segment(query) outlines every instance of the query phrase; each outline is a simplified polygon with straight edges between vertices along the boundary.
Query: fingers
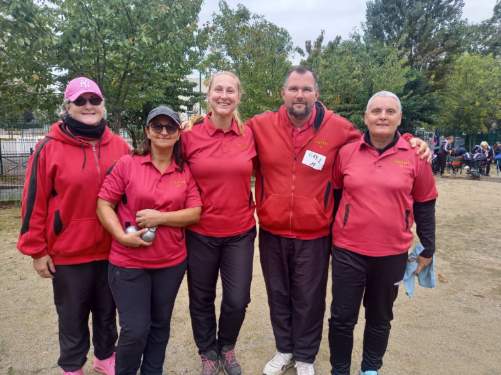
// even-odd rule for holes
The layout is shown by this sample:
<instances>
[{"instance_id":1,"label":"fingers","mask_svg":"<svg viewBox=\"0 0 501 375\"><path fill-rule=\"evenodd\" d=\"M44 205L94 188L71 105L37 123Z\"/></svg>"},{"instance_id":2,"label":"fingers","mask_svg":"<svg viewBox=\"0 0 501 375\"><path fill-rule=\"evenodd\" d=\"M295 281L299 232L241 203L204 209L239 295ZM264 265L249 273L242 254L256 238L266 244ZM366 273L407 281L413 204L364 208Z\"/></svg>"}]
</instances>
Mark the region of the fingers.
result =
<instances>
[{"instance_id":1,"label":"fingers","mask_svg":"<svg viewBox=\"0 0 501 375\"><path fill-rule=\"evenodd\" d=\"M47 255L37 259L33 259L33 267L40 277L45 278L53 278L53 274L56 272L55 267L51 258Z\"/></svg>"},{"instance_id":2,"label":"fingers","mask_svg":"<svg viewBox=\"0 0 501 375\"><path fill-rule=\"evenodd\" d=\"M415 274L417 275L423 270L424 266L423 264L418 264L417 269L416 267Z\"/></svg>"},{"instance_id":3,"label":"fingers","mask_svg":"<svg viewBox=\"0 0 501 375\"><path fill-rule=\"evenodd\" d=\"M136 248L143 246L149 246L152 244L143 240L141 237L147 230L147 228L145 228L133 233L128 233L125 237L124 241L122 243L126 246Z\"/></svg>"},{"instance_id":4,"label":"fingers","mask_svg":"<svg viewBox=\"0 0 501 375\"><path fill-rule=\"evenodd\" d=\"M418 262L417 267L415 272L416 276L418 274L432 262L432 258L427 258L419 256L418 258Z\"/></svg>"},{"instance_id":5,"label":"fingers","mask_svg":"<svg viewBox=\"0 0 501 375\"><path fill-rule=\"evenodd\" d=\"M45 278L53 278L53 275L49 270L46 263L46 267L40 266L35 268L36 273L37 272L40 277ZM55 273L55 270L54 271Z\"/></svg>"},{"instance_id":6,"label":"fingers","mask_svg":"<svg viewBox=\"0 0 501 375\"><path fill-rule=\"evenodd\" d=\"M139 227L143 228L147 228L156 226L157 224L158 211L156 210L149 209L145 209L136 212L136 223Z\"/></svg>"},{"instance_id":7,"label":"fingers","mask_svg":"<svg viewBox=\"0 0 501 375\"><path fill-rule=\"evenodd\" d=\"M53 278L53 275L50 273L48 268L42 271L38 272L39 276L43 278Z\"/></svg>"},{"instance_id":8,"label":"fingers","mask_svg":"<svg viewBox=\"0 0 501 375\"><path fill-rule=\"evenodd\" d=\"M52 273L50 274L55 274L56 271L55 266L51 258L49 258L47 263L48 267L48 270Z\"/></svg>"}]
</instances>

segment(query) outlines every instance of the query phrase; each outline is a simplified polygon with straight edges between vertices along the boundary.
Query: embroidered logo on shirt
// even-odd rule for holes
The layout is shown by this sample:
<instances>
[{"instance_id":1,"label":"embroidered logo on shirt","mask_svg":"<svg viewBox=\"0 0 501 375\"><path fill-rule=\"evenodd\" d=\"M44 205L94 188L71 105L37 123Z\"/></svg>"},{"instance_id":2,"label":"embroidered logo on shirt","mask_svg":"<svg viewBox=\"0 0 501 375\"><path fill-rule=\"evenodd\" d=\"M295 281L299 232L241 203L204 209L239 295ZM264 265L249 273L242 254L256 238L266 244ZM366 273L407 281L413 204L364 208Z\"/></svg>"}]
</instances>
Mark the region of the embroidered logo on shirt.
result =
<instances>
[{"instance_id":1,"label":"embroidered logo on shirt","mask_svg":"<svg viewBox=\"0 0 501 375\"><path fill-rule=\"evenodd\" d=\"M186 181L183 179L178 179L180 180L176 180L172 181L172 184L173 186L179 188L177 187L182 187L186 185Z\"/></svg>"},{"instance_id":2,"label":"embroidered logo on shirt","mask_svg":"<svg viewBox=\"0 0 501 375\"><path fill-rule=\"evenodd\" d=\"M236 144L238 150L243 150L247 149L249 145L248 143L239 142L237 143Z\"/></svg>"},{"instance_id":3,"label":"embroidered logo on shirt","mask_svg":"<svg viewBox=\"0 0 501 375\"><path fill-rule=\"evenodd\" d=\"M318 145L321 148L323 148L327 146L329 141L325 140L318 139L313 142Z\"/></svg>"},{"instance_id":4,"label":"embroidered logo on shirt","mask_svg":"<svg viewBox=\"0 0 501 375\"><path fill-rule=\"evenodd\" d=\"M394 162L393 163L398 165L403 168L404 167L406 167L410 165L409 161L408 160L400 159L396 159L392 161Z\"/></svg>"}]
</instances>

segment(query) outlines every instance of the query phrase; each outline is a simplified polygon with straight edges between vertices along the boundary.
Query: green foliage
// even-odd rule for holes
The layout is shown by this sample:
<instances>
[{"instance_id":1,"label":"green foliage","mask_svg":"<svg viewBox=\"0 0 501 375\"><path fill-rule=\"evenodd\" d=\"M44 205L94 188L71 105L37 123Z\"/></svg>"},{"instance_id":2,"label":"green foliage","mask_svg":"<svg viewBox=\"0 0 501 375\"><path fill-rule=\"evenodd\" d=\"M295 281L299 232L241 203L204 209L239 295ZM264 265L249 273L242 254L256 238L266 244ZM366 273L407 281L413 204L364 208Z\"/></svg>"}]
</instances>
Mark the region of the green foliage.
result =
<instances>
[{"instance_id":1,"label":"green foliage","mask_svg":"<svg viewBox=\"0 0 501 375\"><path fill-rule=\"evenodd\" d=\"M370 40L376 40L397 48L401 57L405 59L408 65L417 71L424 72L433 83L440 82L451 62L460 50L461 44L461 37L460 32L462 24L461 15L464 4L463 0L373 0L367 2L366 21L366 28L365 39Z\"/></svg>"},{"instance_id":2,"label":"green foliage","mask_svg":"<svg viewBox=\"0 0 501 375\"><path fill-rule=\"evenodd\" d=\"M368 100L376 91L385 90L394 92L398 95L402 90L406 82L406 75L409 70L400 59L395 48L383 46L381 43L365 44L357 34L348 40L342 42L339 37L322 48L323 34L322 32L315 42L307 42L306 49L308 56L301 63L316 71L320 88L321 99L327 107L332 109L356 123L359 127L363 127L363 113Z\"/></svg>"},{"instance_id":3,"label":"green foliage","mask_svg":"<svg viewBox=\"0 0 501 375\"><path fill-rule=\"evenodd\" d=\"M501 57L501 1L498 0L493 10L493 15L491 18L484 21L479 24L468 25L464 26L463 33L463 41L464 47L468 52L482 54L486 55L491 54L497 57Z\"/></svg>"},{"instance_id":4,"label":"green foliage","mask_svg":"<svg viewBox=\"0 0 501 375\"><path fill-rule=\"evenodd\" d=\"M114 129L142 126L145 113L151 108L161 103L173 104L177 108L185 104L191 105L191 98L186 89L189 85L185 82L185 78L197 64L199 53L196 47L197 19L202 0L186 0L182 2L171 0L90 0L83 2L79 0L66 0L60 2L60 19L56 31L58 35L57 54L59 68L66 73L62 78L63 83L78 75L86 75L96 80L102 88L107 98L107 106ZM182 94L188 96L185 103L180 102L177 97ZM126 123L123 119L134 120ZM130 134L138 133L130 130Z\"/></svg>"},{"instance_id":5,"label":"green foliage","mask_svg":"<svg viewBox=\"0 0 501 375\"><path fill-rule=\"evenodd\" d=\"M243 118L248 118L258 113L278 107L281 102L280 92L286 73L292 64L288 59L293 50L291 38L287 31L267 21L261 16L255 15L242 5L238 5L236 9L231 9L225 1L219 1L219 13L215 14L212 20L205 28L205 32L208 37L209 52L204 63L205 68L209 71L229 70L238 75L243 86L244 94L240 108Z\"/></svg>"},{"instance_id":6,"label":"green foliage","mask_svg":"<svg viewBox=\"0 0 501 375\"><path fill-rule=\"evenodd\" d=\"M460 132L468 135L487 132L493 124L501 120L501 60L492 56L484 56L465 53L455 62L452 71L448 77L446 86L442 92L441 121L441 128L446 132Z\"/></svg>"},{"instance_id":7,"label":"green foliage","mask_svg":"<svg viewBox=\"0 0 501 375\"><path fill-rule=\"evenodd\" d=\"M141 134L133 129L142 126L145 115L150 108L161 103L171 104L176 109L190 109L198 98L197 93L191 92L194 85L186 78L199 63L203 50L203 39L199 40L197 20L202 0L186 0L182 2L171 0L87 0L55 0L51 2L32 0L15 0L0 3L0 97L3 113L15 118L30 117L31 112L43 110L53 118L55 108L61 101L61 93L68 80L80 75L88 76L97 81L103 90L110 119L114 129L124 127L132 134Z\"/></svg>"},{"instance_id":8,"label":"green foliage","mask_svg":"<svg viewBox=\"0 0 501 375\"><path fill-rule=\"evenodd\" d=\"M493 122L499 122L500 95L501 1L497 1L491 18L473 26L461 19L463 0L371 0L367 2L366 22L363 35L354 35L345 41L339 37L326 42L323 31L317 39L306 43L304 52L293 46L289 33L241 5L231 9L225 1L220 1L219 10L201 30L196 23L202 0L2 0L0 4L0 97L2 119L18 121L54 117L55 108L61 102L62 90L68 80L78 75L87 75L100 83L107 100L106 104L114 129L125 128L135 141L141 137L144 119L149 110L160 103L169 104L178 110L189 110L202 99L193 89L195 83L188 80L194 69L210 74L216 70L231 70L240 77L245 92L240 109L244 118L280 106L283 80L291 65L290 56L298 49L304 55L303 63L318 74L322 102L363 127L363 113L368 98L378 90L390 90L400 96L404 110L402 130L412 130L416 127L438 125L451 131L454 126L468 134L487 130Z\"/></svg>"},{"instance_id":9,"label":"green foliage","mask_svg":"<svg viewBox=\"0 0 501 375\"><path fill-rule=\"evenodd\" d=\"M19 120L25 117L30 118L32 113L36 111L38 116L47 118L54 113L56 106L55 96L49 88L54 78L52 71L52 57L49 52L53 50L54 40L52 26L55 20L55 11L45 3L26 0L0 1L0 101L2 105L1 118L8 120Z\"/></svg>"}]
</instances>

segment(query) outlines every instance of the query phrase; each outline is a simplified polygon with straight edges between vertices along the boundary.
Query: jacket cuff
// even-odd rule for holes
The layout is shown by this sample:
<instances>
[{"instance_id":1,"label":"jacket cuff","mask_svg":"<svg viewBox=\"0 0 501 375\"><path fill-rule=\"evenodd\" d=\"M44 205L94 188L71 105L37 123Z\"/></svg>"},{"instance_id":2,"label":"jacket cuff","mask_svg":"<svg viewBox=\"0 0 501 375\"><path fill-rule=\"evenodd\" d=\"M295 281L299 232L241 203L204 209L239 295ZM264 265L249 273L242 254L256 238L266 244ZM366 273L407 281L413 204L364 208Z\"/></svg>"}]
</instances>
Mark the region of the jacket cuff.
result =
<instances>
[{"instance_id":1,"label":"jacket cuff","mask_svg":"<svg viewBox=\"0 0 501 375\"><path fill-rule=\"evenodd\" d=\"M30 256L34 259L38 259L49 254L48 253L46 250L44 250L38 253L34 254L33 254Z\"/></svg>"},{"instance_id":2,"label":"jacket cuff","mask_svg":"<svg viewBox=\"0 0 501 375\"><path fill-rule=\"evenodd\" d=\"M419 255L420 256L426 258L431 258L434 254L434 250L432 249L426 249L422 251Z\"/></svg>"}]
</instances>

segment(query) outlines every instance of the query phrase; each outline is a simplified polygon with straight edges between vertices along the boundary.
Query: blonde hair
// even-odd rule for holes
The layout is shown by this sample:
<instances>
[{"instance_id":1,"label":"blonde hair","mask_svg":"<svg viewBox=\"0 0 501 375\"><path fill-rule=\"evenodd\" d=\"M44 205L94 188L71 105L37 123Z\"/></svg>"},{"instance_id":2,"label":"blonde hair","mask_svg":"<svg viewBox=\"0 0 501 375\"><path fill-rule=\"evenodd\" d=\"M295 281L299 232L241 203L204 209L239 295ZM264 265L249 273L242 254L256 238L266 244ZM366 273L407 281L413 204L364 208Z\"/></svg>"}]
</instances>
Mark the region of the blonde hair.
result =
<instances>
[{"instance_id":1,"label":"blonde hair","mask_svg":"<svg viewBox=\"0 0 501 375\"><path fill-rule=\"evenodd\" d=\"M188 120L183 130L186 131L190 131L193 127L194 125L201 124L204 120L205 117L203 115L197 114L193 114Z\"/></svg>"},{"instance_id":2,"label":"blonde hair","mask_svg":"<svg viewBox=\"0 0 501 375\"><path fill-rule=\"evenodd\" d=\"M207 94L209 94L212 88L213 84L215 78L222 75L227 75L236 80L239 97L241 97L243 93L240 80L237 75L232 72L228 71L219 71L212 75L209 81ZM233 116L237 124L241 136L244 132L244 125L242 121L237 107L233 112ZM189 122L189 129L193 125L198 123L201 121L190 121L196 116L192 116ZM208 105L208 111L212 113L212 109L209 103Z\"/></svg>"}]
</instances>

